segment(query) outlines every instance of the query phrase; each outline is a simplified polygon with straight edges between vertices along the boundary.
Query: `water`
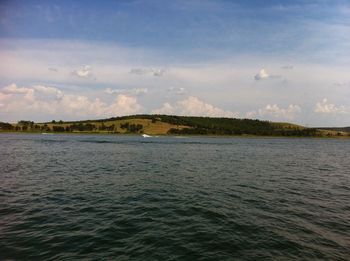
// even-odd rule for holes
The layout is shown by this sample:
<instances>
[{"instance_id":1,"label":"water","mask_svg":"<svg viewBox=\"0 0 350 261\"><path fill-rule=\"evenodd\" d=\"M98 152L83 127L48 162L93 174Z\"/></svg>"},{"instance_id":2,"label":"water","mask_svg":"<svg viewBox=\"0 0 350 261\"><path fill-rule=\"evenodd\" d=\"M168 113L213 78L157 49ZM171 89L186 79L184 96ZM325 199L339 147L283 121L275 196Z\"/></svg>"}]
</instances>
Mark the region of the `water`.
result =
<instances>
[{"instance_id":1,"label":"water","mask_svg":"<svg viewBox=\"0 0 350 261\"><path fill-rule=\"evenodd\" d=\"M131 136L75 135L42 135L0 134L0 259L27 260L72 260L81 259L96 260L100 259L117 260L204 260L309 259L350 260L350 140L332 139L237 138L216 138L202 137L181 138L169 137L147 138Z\"/></svg>"}]
</instances>

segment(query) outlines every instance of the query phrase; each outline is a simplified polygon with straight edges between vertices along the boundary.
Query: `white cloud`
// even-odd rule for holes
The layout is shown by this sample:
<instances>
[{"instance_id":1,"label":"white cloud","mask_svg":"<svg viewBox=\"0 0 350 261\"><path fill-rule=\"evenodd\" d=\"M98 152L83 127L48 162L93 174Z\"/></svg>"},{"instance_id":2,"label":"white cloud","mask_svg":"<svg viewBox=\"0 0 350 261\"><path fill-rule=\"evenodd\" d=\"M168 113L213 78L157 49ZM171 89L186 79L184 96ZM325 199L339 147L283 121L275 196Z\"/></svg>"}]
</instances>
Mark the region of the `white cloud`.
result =
<instances>
[{"instance_id":1,"label":"white cloud","mask_svg":"<svg viewBox=\"0 0 350 261\"><path fill-rule=\"evenodd\" d=\"M0 90L0 100L2 112L10 113L19 117L23 115L38 115L41 117L49 116L54 118L63 117L80 119L80 117L106 117L135 114L141 111L142 107L138 103L137 98L133 96L124 94L118 94L112 102L108 103L104 102L99 98L92 99L83 95L71 94L67 94L60 90L54 87L39 85L28 87L19 87L15 84L12 84L1 89Z\"/></svg>"},{"instance_id":2,"label":"white cloud","mask_svg":"<svg viewBox=\"0 0 350 261\"><path fill-rule=\"evenodd\" d=\"M106 93L110 94L121 93L125 91L124 89L115 89L107 88L103 91Z\"/></svg>"},{"instance_id":3,"label":"white cloud","mask_svg":"<svg viewBox=\"0 0 350 261\"><path fill-rule=\"evenodd\" d=\"M173 115L177 114L176 109L177 108L173 107L170 103L164 103L161 108L153 110L152 113L155 114L162 114Z\"/></svg>"},{"instance_id":4,"label":"white cloud","mask_svg":"<svg viewBox=\"0 0 350 261\"><path fill-rule=\"evenodd\" d=\"M140 95L148 93L148 88L142 88L124 89L114 89L108 88L104 90L105 93L112 94L120 93L136 95Z\"/></svg>"},{"instance_id":5,"label":"white cloud","mask_svg":"<svg viewBox=\"0 0 350 261\"><path fill-rule=\"evenodd\" d=\"M114 102L112 104L108 105L103 108L106 111L101 111L103 112L99 115L106 115L104 114L111 115L128 115L137 113L141 111L142 107L142 106L138 104L137 98L132 96L121 94L119 94L116 98Z\"/></svg>"},{"instance_id":6,"label":"white cloud","mask_svg":"<svg viewBox=\"0 0 350 261\"><path fill-rule=\"evenodd\" d=\"M261 69L254 77L255 80L260 81L258 80L271 79L281 79L282 77L281 75L277 75L266 73L268 72L264 69Z\"/></svg>"},{"instance_id":7,"label":"white cloud","mask_svg":"<svg viewBox=\"0 0 350 261\"><path fill-rule=\"evenodd\" d=\"M130 92L136 95L144 94L148 93L148 89L146 88L137 88L130 90L133 92Z\"/></svg>"},{"instance_id":8,"label":"white cloud","mask_svg":"<svg viewBox=\"0 0 350 261\"><path fill-rule=\"evenodd\" d=\"M32 92L34 91L30 88L22 87L17 87L17 85L16 84L12 84L3 88L1 92L4 94L27 94Z\"/></svg>"},{"instance_id":9,"label":"white cloud","mask_svg":"<svg viewBox=\"0 0 350 261\"><path fill-rule=\"evenodd\" d=\"M165 71L162 69L153 69L153 76L163 76L163 75Z\"/></svg>"},{"instance_id":10,"label":"white cloud","mask_svg":"<svg viewBox=\"0 0 350 261\"><path fill-rule=\"evenodd\" d=\"M258 116L263 117L267 117L276 120L293 120L297 115L301 113L301 108L297 105L290 104L287 108L280 108L277 104L273 104L273 105L268 104L263 108L262 108L257 111L251 111L246 113L246 117L249 118L255 118Z\"/></svg>"},{"instance_id":11,"label":"white cloud","mask_svg":"<svg viewBox=\"0 0 350 261\"><path fill-rule=\"evenodd\" d=\"M41 93L47 95L52 95L57 99L61 99L63 96L63 92L60 90L54 87L50 87L41 85L36 85L32 87L35 90L39 93Z\"/></svg>"},{"instance_id":12,"label":"white cloud","mask_svg":"<svg viewBox=\"0 0 350 261\"><path fill-rule=\"evenodd\" d=\"M271 76L264 70L266 69L261 69L258 74L257 74L254 76L255 80L260 80L269 78Z\"/></svg>"},{"instance_id":13,"label":"white cloud","mask_svg":"<svg viewBox=\"0 0 350 261\"><path fill-rule=\"evenodd\" d=\"M297 105L293 105L293 104L290 105L286 108L281 108L276 104L274 104L272 105L269 104L264 107L266 108L259 109L259 115L263 116L268 115L266 116L271 116L275 118L286 119L294 119L296 115L300 113L301 112L301 108Z\"/></svg>"},{"instance_id":14,"label":"white cloud","mask_svg":"<svg viewBox=\"0 0 350 261\"><path fill-rule=\"evenodd\" d=\"M131 74L144 75L161 76L165 73L165 71L164 69L148 68L132 68L130 71Z\"/></svg>"},{"instance_id":15,"label":"white cloud","mask_svg":"<svg viewBox=\"0 0 350 261\"><path fill-rule=\"evenodd\" d=\"M152 111L152 113L157 114L171 114L175 115L196 116L221 117L238 117L239 114L236 112L226 111L203 101L202 101L196 97L191 96L183 100L176 102L173 106L169 103L164 103L162 107L158 109Z\"/></svg>"},{"instance_id":16,"label":"white cloud","mask_svg":"<svg viewBox=\"0 0 350 261\"><path fill-rule=\"evenodd\" d=\"M247 112L245 116L247 118L251 119L256 118L257 114L257 112L255 111L249 111L251 112Z\"/></svg>"},{"instance_id":17,"label":"white cloud","mask_svg":"<svg viewBox=\"0 0 350 261\"><path fill-rule=\"evenodd\" d=\"M185 88L181 87L177 88L171 87L167 89L168 92L173 93L179 95L183 95L188 93L188 92Z\"/></svg>"},{"instance_id":18,"label":"white cloud","mask_svg":"<svg viewBox=\"0 0 350 261\"><path fill-rule=\"evenodd\" d=\"M83 78L88 78L92 76L91 69L92 68L88 65L85 66L79 69L73 71L73 74L78 77Z\"/></svg>"},{"instance_id":19,"label":"white cloud","mask_svg":"<svg viewBox=\"0 0 350 261\"><path fill-rule=\"evenodd\" d=\"M7 95L7 97L18 97L18 95L22 95L24 99L29 100L33 100L37 99L41 96L45 96L45 98L61 99L63 96L63 92L56 88L40 85L35 85L31 87L19 87L18 88L16 84L12 84L5 87L1 90L0 89L0 94L5 95Z\"/></svg>"},{"instance_id":20,"label":"white cloud","mask_svg":"<svg viewBox=\"0 0 350 261\"><path fill-rule=\"evenodd\" d=\"M315 106L315 110L313 110L317 113L326 114L345 114L350 113L350 108L346 108L345 106L337 106L331 103L330 104L326 98L324 98L321 102L317 102Z\"/></svg>"}]
</instances>

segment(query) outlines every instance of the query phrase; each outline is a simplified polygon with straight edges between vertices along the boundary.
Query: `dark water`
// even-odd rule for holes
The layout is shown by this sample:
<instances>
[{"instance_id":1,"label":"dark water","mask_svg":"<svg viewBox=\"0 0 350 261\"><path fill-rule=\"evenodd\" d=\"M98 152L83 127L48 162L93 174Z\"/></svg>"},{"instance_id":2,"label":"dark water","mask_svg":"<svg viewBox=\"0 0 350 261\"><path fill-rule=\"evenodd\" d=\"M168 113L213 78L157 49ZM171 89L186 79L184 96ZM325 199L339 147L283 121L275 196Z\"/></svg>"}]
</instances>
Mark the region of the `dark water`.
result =
<instances>
[{"instance_id":1,"label":"dark water","mask_svg":"<svg viewBox=\"0 0 350 261\"><path fill-rule=\"evenodd\" d=\"M38 135L0 134L0 259L29 260L95 260L99 259L118 260L242 260L272 259L295 260L305 259L350 260L350 140L326 139L236 138L182 138L167 137L149 138L120 136Z\"/></svg>"}]
</instances>

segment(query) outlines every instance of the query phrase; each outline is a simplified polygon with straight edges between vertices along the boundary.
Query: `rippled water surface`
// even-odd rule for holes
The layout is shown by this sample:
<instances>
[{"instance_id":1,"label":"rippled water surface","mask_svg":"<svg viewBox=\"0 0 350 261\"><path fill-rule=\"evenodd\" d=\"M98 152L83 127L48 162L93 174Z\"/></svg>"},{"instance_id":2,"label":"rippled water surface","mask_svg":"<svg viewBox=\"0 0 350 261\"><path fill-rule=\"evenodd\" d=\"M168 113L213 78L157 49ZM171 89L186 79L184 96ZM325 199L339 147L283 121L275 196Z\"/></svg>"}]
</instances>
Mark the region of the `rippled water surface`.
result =
<instances>
[{"instance_id":1,"label":"rippled water surface","mask_svg":"<svg viewBox=\"0 0 350 261\"><path fill-rule=\"evenodd\" d=\"M144 138L136 136L69 135L40 135L0 134L0 259L28 260L73 260L77 259L140 260L204 260L309 259L350 260L350 140L338 139L230 138L191 137L187 138L165 137Z\"/></svg>"}]
</instances>

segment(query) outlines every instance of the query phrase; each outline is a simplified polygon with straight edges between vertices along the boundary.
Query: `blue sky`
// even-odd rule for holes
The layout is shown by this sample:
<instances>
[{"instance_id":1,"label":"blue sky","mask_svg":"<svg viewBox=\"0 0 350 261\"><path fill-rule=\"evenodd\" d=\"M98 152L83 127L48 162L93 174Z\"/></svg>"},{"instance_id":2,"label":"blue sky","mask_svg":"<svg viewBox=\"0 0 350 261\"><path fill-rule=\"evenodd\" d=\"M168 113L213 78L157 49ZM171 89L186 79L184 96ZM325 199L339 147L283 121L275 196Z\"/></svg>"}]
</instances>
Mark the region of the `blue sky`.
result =
<instances>
[{"instance_id":1,"label":"blue sky","mask_svg":"<svg viewBox=\"0 0 350 261\"><path fill-rule=\"evenodd\" d=\"M350 125L350 50L350 1L136 1L0 1L0 8L0 97L0 120L15 121L23 119L46 120L55 118L72 119L108 117L114 115L141 113L161 113L255 118L282 121L290 121L311 126L324 125Z\"/></svg>"}]
</instances>

